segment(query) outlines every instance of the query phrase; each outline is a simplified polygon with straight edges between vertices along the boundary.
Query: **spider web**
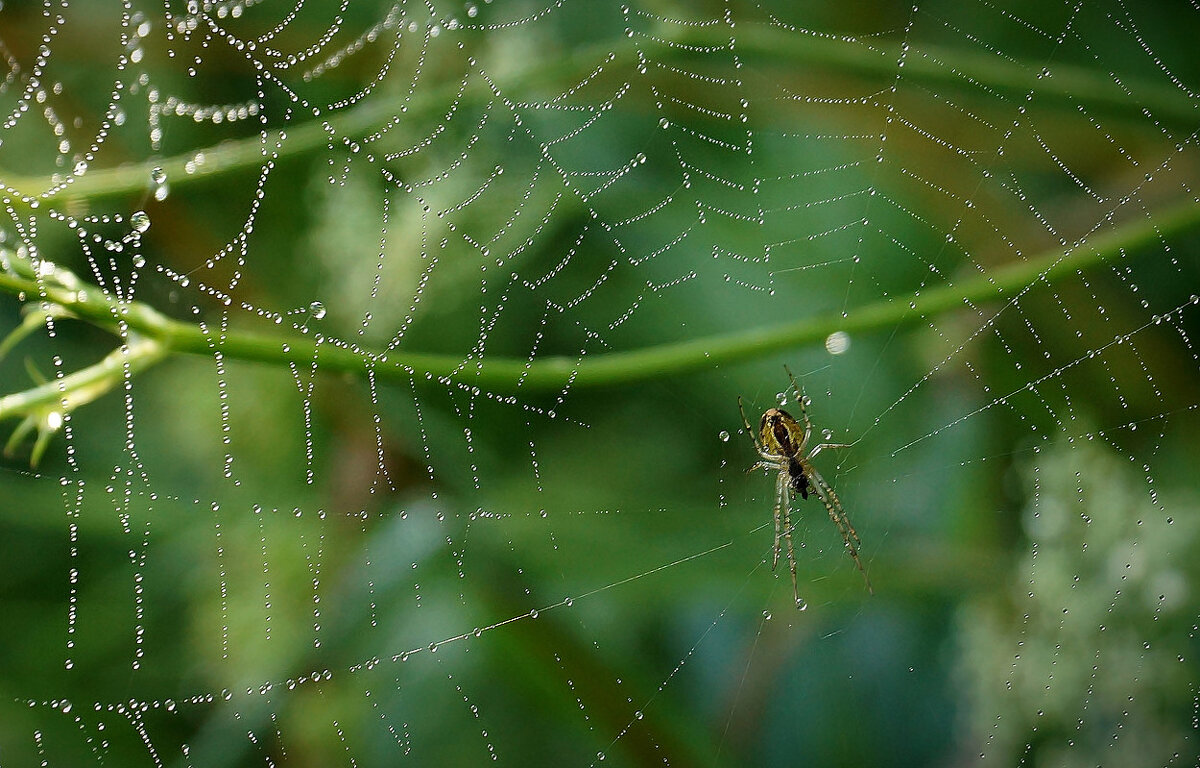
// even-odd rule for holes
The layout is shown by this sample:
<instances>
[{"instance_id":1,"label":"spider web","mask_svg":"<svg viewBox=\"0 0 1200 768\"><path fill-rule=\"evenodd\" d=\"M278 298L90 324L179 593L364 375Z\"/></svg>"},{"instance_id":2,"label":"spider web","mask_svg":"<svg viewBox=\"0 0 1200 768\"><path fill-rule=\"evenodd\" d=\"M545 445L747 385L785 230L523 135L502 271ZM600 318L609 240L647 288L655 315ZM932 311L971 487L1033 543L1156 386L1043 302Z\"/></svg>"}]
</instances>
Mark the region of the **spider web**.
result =
<instances>
[{"instance_id":1,"label":"spider web","mask_svg":"<svg viewBox=\"0 0 1200 768\"><path fill-rule=\"evenodd\" d=\"M0 241L3 416L20 424L0 475L5 673L0 679L0 765L567 764L1195 764L1200 690L1196 662L1196 373L1197 70L1190 48L1200 25L1195 2L834 4L609 2L176 2L47 2L0 7L0 163L6 213ZM785 364L799 376L823 439L852 445L816 459L862 538L871 597L820 505L799 503L793 513L803 611L795 611L785 563L771 573L773 480L743 472L756 460L736 410L790 405ZM191 354L145 355L159 328L192 330ZM44 377L55 391L35 408L19 399ZM90 369L108 376L97 390L72 376ZM87 314L104 300L137 308Z\"/></svg>"}]
</instances>

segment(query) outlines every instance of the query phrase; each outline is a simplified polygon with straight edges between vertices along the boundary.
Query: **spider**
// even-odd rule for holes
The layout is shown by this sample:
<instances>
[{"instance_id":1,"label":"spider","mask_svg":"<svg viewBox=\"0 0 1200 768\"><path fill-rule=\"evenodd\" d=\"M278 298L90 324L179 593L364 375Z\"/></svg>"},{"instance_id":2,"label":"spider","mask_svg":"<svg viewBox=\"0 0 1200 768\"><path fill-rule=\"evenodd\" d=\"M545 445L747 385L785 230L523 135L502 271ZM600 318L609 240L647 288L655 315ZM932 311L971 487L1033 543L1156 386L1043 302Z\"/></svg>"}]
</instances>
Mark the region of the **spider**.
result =
<instances>
[{"instance_id":1,"label":"spider","mask_svg":"<svg viewBox=\"0 0 1200 768\"><path fill-rule=\"evenodd\" d=\"M865 580L868 592L874 593L858 553L861 542L846 514L837 495L812 464L812 460L824 449L849 447L848 444L820 443L805 454L813 429L807 410L809 400L802 392L790 370L785 365L803 420L803 427L786 411L779 408L770 408L762 415L757 436L753 431L746 416L740 395L738 401L743 425L753 441L760 460L746 471L751 472L759 469L777 472L774 514L774 538L772 570L777 566L781 551L781 539L786 540L792 585L797 607L801 608L805 605L798 592L795 553L792 539L791 508L792 496L797 493L805 500L811 491L820 499L845 542L845 546Z\"/></svg>"}]
</instances>

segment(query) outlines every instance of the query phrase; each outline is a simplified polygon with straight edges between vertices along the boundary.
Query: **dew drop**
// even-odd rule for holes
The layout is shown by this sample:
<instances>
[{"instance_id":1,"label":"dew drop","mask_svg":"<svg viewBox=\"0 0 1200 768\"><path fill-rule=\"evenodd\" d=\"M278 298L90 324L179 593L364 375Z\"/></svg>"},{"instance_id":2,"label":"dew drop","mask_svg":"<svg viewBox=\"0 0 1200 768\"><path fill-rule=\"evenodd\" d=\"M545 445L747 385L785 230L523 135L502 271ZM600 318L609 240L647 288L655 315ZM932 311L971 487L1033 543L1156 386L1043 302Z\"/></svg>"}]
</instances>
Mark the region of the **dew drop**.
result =
<instances>
[{"instance_id":1,"label":"dew drop","mask_svg":"<svg viewBox=\"0 0 1200 768\"><path fill-rule=\"evenodd\" d=\"M140 210L133 213L130 218L130 222L137 233L144 233L149 229L151 224L150 218L145 211Z\"/></svg>"},{"instance_id":2,"label":"dew drop","mask_svg":"<svg viewBox=\"0 0 1200 768\"><path fill-rule=\"evenodd\" d=\"M722 430L718 436L721 442L728 442L730 439L730 434L727 430Z\"/></svg>"},{"instance_id":3,"label":"dew drop","mask_svg":"<svg viewBox=\"0 0 1200 768\"><path fill-rule=\"evenodd\" d=\"M828 353L832 355L840 355L845 353L850 347L850 338L848 334L842 331L836 331L825 338L825 347Z\"/></svg>"}]
</instances>

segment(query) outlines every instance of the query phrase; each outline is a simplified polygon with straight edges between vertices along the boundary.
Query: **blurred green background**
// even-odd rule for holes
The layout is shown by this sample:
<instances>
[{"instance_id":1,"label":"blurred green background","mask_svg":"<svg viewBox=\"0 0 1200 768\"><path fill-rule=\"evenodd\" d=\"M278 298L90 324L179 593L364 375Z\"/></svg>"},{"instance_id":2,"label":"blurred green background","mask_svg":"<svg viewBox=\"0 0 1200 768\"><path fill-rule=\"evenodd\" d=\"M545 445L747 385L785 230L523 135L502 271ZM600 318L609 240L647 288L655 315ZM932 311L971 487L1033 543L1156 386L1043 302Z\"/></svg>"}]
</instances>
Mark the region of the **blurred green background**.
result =
<instances>
[{"instance_id":1,"label":"blurred green background","mask_svg":"<svg viewBox=\"0 0 1200 768\"><path fill-rule=\"evenodd\" d=\"M15 445L0 469L0 765L115 765L966 765L1196 764L1197 669L1197 287L1196 9L1184 3L1090 5L690 3L310 3L4 4L0 19L6 69L0 175L5 184L4 267L51 260L90 286L204 326L463 358L465 372L451 385L417 374L405 382L209 355L175 355L75 411L31 470L32 436ZM1006 265L1087 248L1116 236L1111 263L1016 285L1017 290L923 314L919 307L856 333L842 355L815 344L714 353L703 369L551 390L473 384L475 360L605 359L609 354L859 311L984 275L1002 282ZM812 499L794 514L803 612L794 610L786 569L770 572L772 479L743 471L756 460L735 406L742 395L754 419L788 388L785 364L803 381L817 427L854 447L818 460L858 530L876 595L869 596L826 515ZM0 361L4 395L31 388L26 360L48 377L83 369L119 343L95 325L63 318L27 337ZM0 334L16 330L34 297L0 296ZM1148 243L1121 234L1148 223L1162 228ZM133 211L149 215L150 229L130 240ZM77 176L34 209L24 200Z\"/></svg>"}]
</instances>

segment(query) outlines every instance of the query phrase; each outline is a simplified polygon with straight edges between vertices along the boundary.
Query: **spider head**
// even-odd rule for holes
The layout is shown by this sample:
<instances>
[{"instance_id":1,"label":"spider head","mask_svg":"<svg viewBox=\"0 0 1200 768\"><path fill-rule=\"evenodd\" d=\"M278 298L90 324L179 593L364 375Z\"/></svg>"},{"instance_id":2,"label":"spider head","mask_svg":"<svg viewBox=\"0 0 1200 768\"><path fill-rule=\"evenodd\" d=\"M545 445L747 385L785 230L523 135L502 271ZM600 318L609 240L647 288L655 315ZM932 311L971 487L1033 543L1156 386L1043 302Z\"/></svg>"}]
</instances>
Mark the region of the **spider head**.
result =
<instances>
[{"instance_id":1,"label":"spider head","mask_svg":"<svg viewBox=\"0 0 1200 768\"><path fill-rule=\"evenodd\" d=\"M790 478L791 485L794 491L800 495L802 499L808 499L809 493L810 483L801 462L797 459L793 457L789 462L788 471Z\"/></svg>"},{"instance_id":2,"label":"spider head","mask_svg":"<svg viewBox=\"0 0 1200 768\"><path fill-rule=\"evenodd\" d=\"M804 431L794 418L786 411L776 408L770 408L763 415L760 422L760 440L767 451L780 456L794 457L803 449L804 439Z\"/></svg>"}]
</instances>

